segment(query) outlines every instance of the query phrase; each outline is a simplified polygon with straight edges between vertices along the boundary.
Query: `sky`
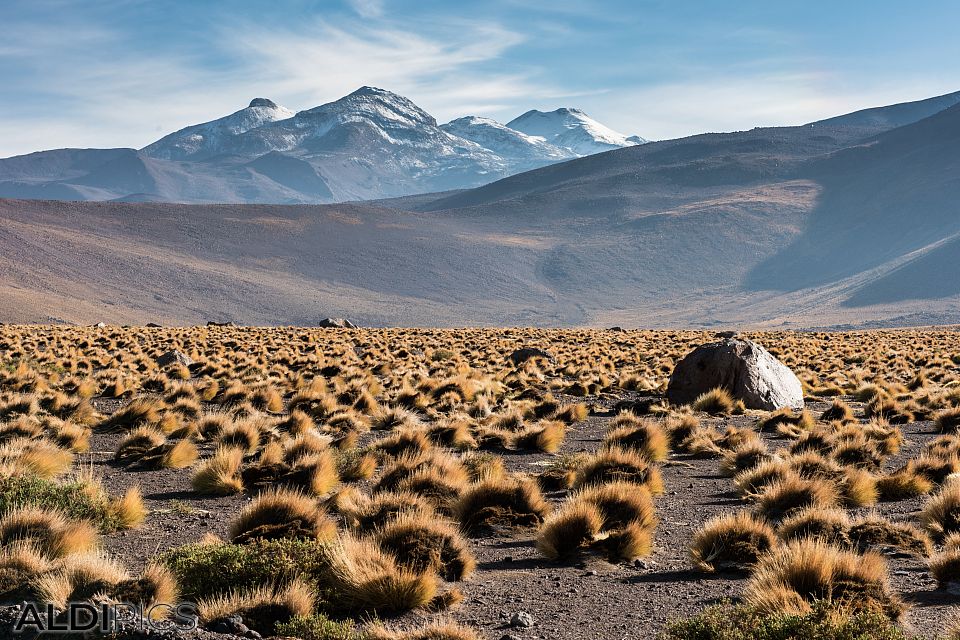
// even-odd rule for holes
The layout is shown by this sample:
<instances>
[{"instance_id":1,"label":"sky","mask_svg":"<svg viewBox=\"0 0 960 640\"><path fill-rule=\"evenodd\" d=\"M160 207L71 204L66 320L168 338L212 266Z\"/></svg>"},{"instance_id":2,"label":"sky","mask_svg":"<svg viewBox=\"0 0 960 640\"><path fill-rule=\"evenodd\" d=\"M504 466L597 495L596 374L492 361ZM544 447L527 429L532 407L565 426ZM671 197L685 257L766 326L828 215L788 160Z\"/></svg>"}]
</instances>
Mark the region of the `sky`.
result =
<instances>
[{"instance_id":1,"label":"sky","mask_svg":"<svg viewBox=\"0 0 960 640\"><path fill-rule=\"evenodd\" d=\"M960 38L954 37L960 9L956 0L831 0L484 0L479 2L439 0L1 0L0 5L0 157L60 147L140 147L184 126L214 119L245 107L253 97L266 97L296 111L332 101L365 84L405 95L442 122L464 115L483 115L505 122L530 109L580 108L612 129L650 139L669 139L697 133L803 123L867 107L919 99L960 90Z\"/></svg>"}]
</instances>

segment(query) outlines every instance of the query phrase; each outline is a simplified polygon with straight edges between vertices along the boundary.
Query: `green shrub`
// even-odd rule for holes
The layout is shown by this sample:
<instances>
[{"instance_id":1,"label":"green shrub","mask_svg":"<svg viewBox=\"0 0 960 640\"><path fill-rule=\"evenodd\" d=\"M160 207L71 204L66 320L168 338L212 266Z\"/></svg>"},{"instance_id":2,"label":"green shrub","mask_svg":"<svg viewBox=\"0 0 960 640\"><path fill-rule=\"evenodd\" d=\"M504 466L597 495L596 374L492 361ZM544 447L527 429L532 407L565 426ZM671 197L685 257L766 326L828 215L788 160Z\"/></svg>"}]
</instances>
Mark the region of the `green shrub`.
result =
<instances>
[{"instance_id":1,"label":"green shrub","mask_svg":"<svg viewBox=\"0 0 960 640\"><path fill-rule=\"evenodd\" d=\"M911 640L907 635L881 612L861 612L854 615L848 615L826 602L814 603L811 612L803 615L778 614L774 615L764 614L744 605L734 605L728 602L712 606L689 618L670 623L662 636L663 640L791 640L801 638L815 638L819 640Z\"/></svg>"},{"instance_id":2,"label":"green shrub","mask_svg":"<svg viewBox=\"0 0 960 640\"><path fill-rule=\"evenodd\" d=\"M321 614L317 614L308 617L298 616L285 623L281 623L276 626L276 636L298 638L302 640L365 640L368 636L357 628L353 620L339 621L334 621Z\"/></svg>"},{"instance_id":3,"label":"green shrub","mask_svg":"<svg viewBox=\"0 0 960 640\"><path fill-rule=\"evenodd\" d=\"M319 574L324 555L322 544L316 541L283 539L269 540L257 539L245 544L193 544L173 549L162 556L160 561L173 571L177 578L182 598L194 601L233 590L239 590L266 585L281 585L297 577L303 577L310 581L312 576Z\"/></svg>"},{"instance_id":4,"label":"green shrub","mask_svg":"<svg viewBox=\"0 0 960 640\"><path fill-rule=\"evenodd\" d=\"M110 507L108 496L79 481L60 482L33 476L9 476L0 478L0 515L22 506L34 506L56 510L72 519L86 519L98 526L102 532L111 532L122 528L119 517Z\"/></svg>"}]
</instances>

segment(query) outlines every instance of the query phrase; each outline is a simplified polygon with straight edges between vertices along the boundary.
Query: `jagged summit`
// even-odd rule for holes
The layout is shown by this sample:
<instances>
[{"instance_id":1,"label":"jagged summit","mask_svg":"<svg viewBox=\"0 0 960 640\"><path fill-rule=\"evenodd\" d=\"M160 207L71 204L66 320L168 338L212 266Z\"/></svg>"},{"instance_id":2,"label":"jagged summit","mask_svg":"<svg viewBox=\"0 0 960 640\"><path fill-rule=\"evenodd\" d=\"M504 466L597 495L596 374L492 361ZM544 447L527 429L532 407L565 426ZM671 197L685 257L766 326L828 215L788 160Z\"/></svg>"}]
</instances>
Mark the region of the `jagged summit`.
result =
<instances>
[{"instance_id":1,"label":"jagged summit","mask_svg":"<svg viewBox=\"0 0 960 640\"><path fill-rule=\"evenodd\" d=\"M636 142L596 121L578 108L562 107L550 112L531 110L509 122L506 126L531 136L538 137L557 147L567 149L576 156L583 156L627 146L633 146Z\"/></svg>"}]
</instances>

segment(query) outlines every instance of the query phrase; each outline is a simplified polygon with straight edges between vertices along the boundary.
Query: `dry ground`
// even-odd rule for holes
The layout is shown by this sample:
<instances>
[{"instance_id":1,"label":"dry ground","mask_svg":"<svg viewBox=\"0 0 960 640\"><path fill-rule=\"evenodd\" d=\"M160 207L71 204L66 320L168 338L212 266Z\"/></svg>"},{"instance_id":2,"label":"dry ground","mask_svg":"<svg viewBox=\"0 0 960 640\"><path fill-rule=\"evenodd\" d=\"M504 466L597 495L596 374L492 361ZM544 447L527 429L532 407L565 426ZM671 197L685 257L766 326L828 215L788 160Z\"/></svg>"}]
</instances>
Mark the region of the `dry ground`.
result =
<instances>
[{"instance_id":1,"label":"dry ground","mask_svg":"<svg viewBox=\"0 0 960 640\"><path fill-rule=\"evenodd\" d=\"M210 378L219 378L221 391L235 380L252 390L266 383L279 391L285 404L317 378L331 394L355 384L374 390L378 406L367 411L368 419L399 403L401 390L414 388L434 400L414 410L425 427L441 421L479 401L462 399L447 406L430 393L442 380L473 380L490 402L470 426L478 438L493 419L522 405L525 392L538 399L551 392L562 407L585 403L590 415L569 425L559 450L548 452L486 446L505 461L507 473L534 476L574 453L596 454L609 430L617 401L659 397L674 363L694 345L709 340L713 334L693 332L498 330L338 330L205 328L168 329L0 326L0 365L7 367L0 388L6 400L29 393L41 399L81 379L95 382L89 448L76 452L74 465L90 465L112 496L139 485L149 514L139 527L104 534L104 547L136 573L164 551L195 542L210 533L227 539L230 523L256 491L224 496L202 496L191 486L193 468L136 470L113 460L124 433L105 433L102 422L137 397L161 398L178 384L199 388ZM658 521L652 553L632 561L610 562L591 553L562 563L548 560L534 547L536 529L517 529L469 539L478 570L457 586L464 594L463 603L442 614L475 629L482 638L654 638L669 620L695 613L711 603L740 597L750 576L696 571L687 555L691 539L710 517L754 507L737 494L731 478L720 474L720 451L694 454L675 449L660 466L666 491L654 500ZM951 393L960 377L960 333L950 329L851 333L771 333L751 335L793 367L805 384L808 411L815 419L838 397L854 409L858 425L869 423L862 391L866 384L879 384L913 420L890 428L902 430L903 446L869 473L880 478L916 459L938 434L932 417L953 403ZM903 625L926 638L939 634L959 598L937 588L923 558L890 557L889 566L893 588L910 606ZM875 511L892 521L917 523L926 495L849 510L852 515ZM766 413L749 411L739 415L694 414L702 427L737 427L753 433ZM544 348L555 356L554 362L538 359L516 367L506 357L520 345ZM188 371L155 366L156 356L177 348L198 362ZM759 436L773 450L788 449L794 439L770 429ZM393 432L361 429L356 449L362 451ZM409 628L436 616L419 610L398 617L397 624ZM509 617L523 610L536 621L529 629L510 628ZM131 391L110 398L107 384L120 375ZM216 438L197 438L201 461L214 453ZM145 381L158 374L169 383L168 391L144 390ZM571 492L565 489L543 492L550 502L558 506ZM376 476L348 483L368 493ZM202 413L226 408L215 401L201 403ZM280 407L264 413L279 421L288 414Z\"/></svg>"}]
</instances>

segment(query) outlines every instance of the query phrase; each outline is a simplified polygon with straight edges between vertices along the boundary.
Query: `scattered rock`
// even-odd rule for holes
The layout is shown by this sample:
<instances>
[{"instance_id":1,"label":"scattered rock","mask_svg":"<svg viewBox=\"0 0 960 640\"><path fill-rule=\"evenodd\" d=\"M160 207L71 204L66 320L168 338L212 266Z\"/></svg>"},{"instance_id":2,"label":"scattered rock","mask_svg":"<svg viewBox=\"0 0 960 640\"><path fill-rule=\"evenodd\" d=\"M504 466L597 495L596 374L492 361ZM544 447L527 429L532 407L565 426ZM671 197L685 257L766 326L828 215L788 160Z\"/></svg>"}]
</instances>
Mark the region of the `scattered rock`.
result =
<instances>
[{"instance_id":1,"label":"scattered rock","mask_svg":"<svg viewBox=\"0 0 960 640\"><path fill-rule=\"evenodd\" d=\"M359 327L345 318L325 318L318 323L318 327L323 328L355 329Z\"/></svg>"},{"instance_id":2,"label":"scattered rock","mask_svg":"<svg viewBox=\"0 0 960 640\"><path fill-rule=\"evenodd\" d=\"M212 321L208 321L206 326L211 327L236 327L235 323L231 321L222 322Z\"/></svg>"},{"instance_id":3,"label":"scattered rock","mask_svg":"<svg viewBox=\"0 0 960 640\"><path fill-rule=\"evenodd\" d=\"M105 328L106 326L107 325L103 322L99 322L94 325L92 325L96 328Z\"/></svg>"},{"instance_id":4,"label":"scattered rock","mask_svg":"<svg viewBox=\"0 0 960 640\"><path fill-rule=\"evenodd\" d=\"M175 364L189 367L194 364L194 361L187 355L177 350L172 350L163 354L156 359L156 361L159 367L164 368Z\"/></svg>"},{"instance_id":5,"label":"scattered rock","mask_svg":"<svg viewBox=\"0 0 960 640\"><path fill-rule=\"evenodd\" d=\"M787 407L800 408L804 405L801 383L794 373L759 344L748 340L729 337L720 341L699 346L679 362L671 375L666 395L671 402L678 404L690 403L700 395L717 387L727 389L735 398L743 401L746 407L770 411Z\"/></svg>"},{"instance_id":6,"label":"scattered rock","mask_svg":"<svg viewBox=\"0 0 960 640\"><path fill-rule=\"evenodd\" d=\"M614 332L626 332L624 331L626 330L619 326L614 326L609 328L609 331Z\"/></svg>"},{"instance_id":7,"label":"scattered rock","mask_svg":"<svg viewBox=\"0 0 960 640\"><path fill-rule=\"evenodd\" d=\"M521 612L514 613L510 620L510 626L517 628L531 628L534 624L534 619L529 613L521 611Z\"/></svg>"},{"instance_id":8,"label":"scattered rock","mask_svg":"<svg viewBox=\"0 0 960 640\"><path fill-rule=\"evenodd\" d=\"M162 325L152 322L148 322L145 326L148 328L160 328Z\"/></svg>"},{"instance_id":9,"label":"scattered rock","mask_svg":"<svg viewBox=\"0 0 960 640\"><path fill-rule=\"evenodd\" d=\"M551 361L554 360L553 356L548 352L538 348L533 348L527 347L518 349L511 353L508 359L516 365L519 365L534 357L541 357Z\"/></svg>"}]
</instances>

